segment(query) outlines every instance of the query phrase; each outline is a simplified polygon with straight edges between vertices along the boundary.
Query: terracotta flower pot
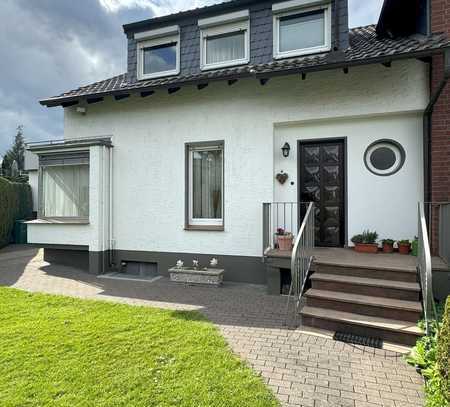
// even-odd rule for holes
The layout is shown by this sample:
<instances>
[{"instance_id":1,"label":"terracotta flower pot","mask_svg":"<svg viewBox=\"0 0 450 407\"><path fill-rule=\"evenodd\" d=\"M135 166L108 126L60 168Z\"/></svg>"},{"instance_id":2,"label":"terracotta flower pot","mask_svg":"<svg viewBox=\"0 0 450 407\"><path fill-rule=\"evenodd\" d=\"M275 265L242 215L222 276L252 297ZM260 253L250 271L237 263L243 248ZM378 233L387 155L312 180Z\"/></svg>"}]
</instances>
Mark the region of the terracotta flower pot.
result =
<instances>
[{"instance_id":1,"label":"terracotta flower pot","mask_svg":"<svg viewBox=\"0 0 450 407\"><path fill-rule=\"evenodd\" d=\"M290 251L292 250L293 240L293 236L291 235L278 235L277 238L278 246L279 250L284 251Z\"/></svg>"},{"instance_id":2,"label":"terracotta flower pot","mask_svg":"<svg viewBox=\"0 0 450 407\"><path fill-rule=\"evenodd\" d=\"M355 250L356 252L365 253L373 253L373 254L378 252L378 245L376 244L372 244L356 243L355 246Z\"/></svg>"},{"instance_id":3,"label":"terracotta flower pot","mask_svg":"<svg viewBox=\"0 0 450 407\"><path fill-rule=\"evenodd\" d=\"M393 253L394 249L392 244L390 244L384 243L383 246L383 252L386 253Z\"/></svg>"},{"instance_id":4,"label":"terracotta flower pot","mask_svg":"<svg viewBox=\"0 0 450 407\"><path fill-rule=\"evenodd\" d=\"M400 244L399 242L398 246L398 250L400 254L408 255L410 252L411 245L409 243L407 244Z\"/></svg>"}]
</instances>

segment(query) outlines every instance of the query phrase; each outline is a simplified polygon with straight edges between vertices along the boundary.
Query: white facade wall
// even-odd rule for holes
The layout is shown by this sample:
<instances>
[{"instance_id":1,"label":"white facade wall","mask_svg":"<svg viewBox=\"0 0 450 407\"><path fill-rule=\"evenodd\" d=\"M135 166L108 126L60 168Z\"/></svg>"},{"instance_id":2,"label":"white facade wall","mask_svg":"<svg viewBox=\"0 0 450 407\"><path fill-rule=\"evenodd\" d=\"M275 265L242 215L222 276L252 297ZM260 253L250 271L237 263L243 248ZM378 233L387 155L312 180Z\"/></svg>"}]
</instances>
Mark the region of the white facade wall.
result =
<instances>
[{"instance_id":1,"label":"white facade wall","mask_svg":"<svg viewBox=\"0 0 450 407\"><path fill-rule=\"evenodd\" d=\"M325 138L345 138L347 147L347 206L348 238L367 229L377 231L380 238L405 239L412 239L417 233L417 203L423 200L423 166L422 115L417 113L361 117L337 120L333 119L276 126L274 134L274 176L282 171L289 175L288 181L283 185L275 182L274 195L276 201L287 202L297 202L297 168L298 140L311 140ZM379 139L394 139L402 145L406 154L405 164L400 171L390 176L378 176L371 173L365 166L363 158L366 149L370 144ZM281 153L281 148L286 141L291 145L290 158L284 158Z\"/></svg>"},{"instance_id":2,"label":"white facade wall","mask_svg":"<svg viewBox=\"0 0 450 407\"><path fill-rule=\"evenodd\" d=\"M359 231L364 227L371 227L395 237L413 237L416 217L409 205L415 205L422 195L421 164L421 135L417 114L424 109L428 100L427 73L426 64L413 60L394 63L390 70L379 65L354 68L346 76L341 70L310 74L304 82L297 75L272 79L263 87L254 79L242 80L230 87L226 82L213 83L201 92L194 87L184 87L172 96L161 90L144 100L137 95L119 102L107 98L104 102L87 106L87 115L79 115L73 107L65 110L65 138L112 136L114 145L113 194L113 217L115 249L126 250L175 252L260 256L262 243L262 203L280 199L296 200L295 193L286 185L286 191L281 191L273 179L280 166L290 165L289 172L295 175L295 151L285 165L280 163L280 143L292 139L291 147L295 147L295 139L300 139L296 127L306 128L315 137L328 137L335 132L348 137L349 149L349 203L349 234ZM225 143L225 173L224 178L225 232L184 231L185 165L184 161L185 143L223 139ZM364 148L377 138L385 138L387 131L393 139L405 144L408 155L404 170L385 185L363 168L362 157ZM30 229L32 238L42 243L64 243L74 240L72 226L47 226L59 232L50 234L41 224ZM99 194L92 184L91 193L91 225L86 228L95 232L78 233L77 244L88 244L97 249L101 248L100 238L94 236L100 215L95 209ZM404 219L395 219L397 210L385 219L387 206L407 203ZM397 180L400 188L406 183L407 194L395 196ZM373 192L378 198L374 200L367 196L368 183L374 184ZM362 221L363 209L371 221Z\"/></svg>"}]
</instances>

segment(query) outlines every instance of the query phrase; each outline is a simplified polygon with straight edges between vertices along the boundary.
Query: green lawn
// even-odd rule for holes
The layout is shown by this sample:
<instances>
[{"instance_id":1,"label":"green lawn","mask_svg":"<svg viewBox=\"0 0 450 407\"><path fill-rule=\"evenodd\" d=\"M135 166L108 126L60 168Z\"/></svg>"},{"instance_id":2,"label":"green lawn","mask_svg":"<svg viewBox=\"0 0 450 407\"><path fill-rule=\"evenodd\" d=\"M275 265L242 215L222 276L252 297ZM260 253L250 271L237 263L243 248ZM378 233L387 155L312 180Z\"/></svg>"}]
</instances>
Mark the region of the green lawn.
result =
<instances>
[{"instance_id":1,"label":"green lawn","mask_svg":"<svg viewBox=\"0 0 450 407\"><path fill-rule=\"evenodd\" d=\"M214 326L196 312L175 312L149 308L74 299L67 297L33 294L7 288L0 288L0 406L96 406L215 406L278 406L277 401L258 376L236 357L232 355L224 340Z\"/></svg>"}]
</instances>

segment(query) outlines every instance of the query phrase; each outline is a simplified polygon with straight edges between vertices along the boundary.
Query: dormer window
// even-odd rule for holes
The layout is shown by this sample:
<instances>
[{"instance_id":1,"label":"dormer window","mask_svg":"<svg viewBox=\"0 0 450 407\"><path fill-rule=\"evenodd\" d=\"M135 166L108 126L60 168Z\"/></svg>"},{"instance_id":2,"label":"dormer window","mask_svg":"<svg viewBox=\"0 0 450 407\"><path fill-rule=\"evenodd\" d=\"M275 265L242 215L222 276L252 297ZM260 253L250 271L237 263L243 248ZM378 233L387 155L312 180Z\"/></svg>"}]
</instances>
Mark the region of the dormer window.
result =
<instances>
[{"instance_id":1,"label":"dormer window","mask_svg":"<svg viewBox=\"0 0 450 407\"><path fill-rule=\"evenodd\" d=\"M137 70L139 80L175 75L179 74L180 70L180 50L179 27L175 26L162 28L163 29L155 30L135 34L135 38L138 42L137 47L138 56L137 61L138 65Z\"/></svg>"},{"instance_id":2,"label":"dormer window","mask_svg":"<svg viewBox=\"0 0 450 407\"><path fill-rule=\"evenodd\" d=\"M293 0L288 2L278 3L273 5L274 19L274 58L284 58L329 51L331 48L331 5L329 1L322 2L307 0Z\"/></svg>"},{"instance_id":3,"label":"dormer window","mask_svg":"<svg viewBox=\"0 0 450 407\"><path fill-rule=\"evenodd\" d=\"M249 63L249 14L248 9L224 15L199 20L201 43L201 70L221 68Z\"/></svg>"}]
</instances>

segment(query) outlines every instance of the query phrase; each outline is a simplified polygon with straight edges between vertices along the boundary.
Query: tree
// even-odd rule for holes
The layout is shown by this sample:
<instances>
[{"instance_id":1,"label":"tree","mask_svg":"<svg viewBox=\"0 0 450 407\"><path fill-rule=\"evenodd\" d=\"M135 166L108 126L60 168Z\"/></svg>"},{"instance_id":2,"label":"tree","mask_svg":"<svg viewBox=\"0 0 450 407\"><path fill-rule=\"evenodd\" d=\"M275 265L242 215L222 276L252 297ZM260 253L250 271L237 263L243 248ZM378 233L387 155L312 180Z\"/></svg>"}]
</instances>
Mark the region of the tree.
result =
<instances>
[{"instance_id":1,"label":"tree","mask_svg":"<svg viewBox=\"0 0 450 407\"><path fill-rule=\"evenodd\" d=\"M24 165L25 145L23 134L23 125L18 125L13 145L4 155L2 164L2 168L8 172L10 172L14 159L17 163L19 171L24 169Z\"/></svg>"}]
</instances>

